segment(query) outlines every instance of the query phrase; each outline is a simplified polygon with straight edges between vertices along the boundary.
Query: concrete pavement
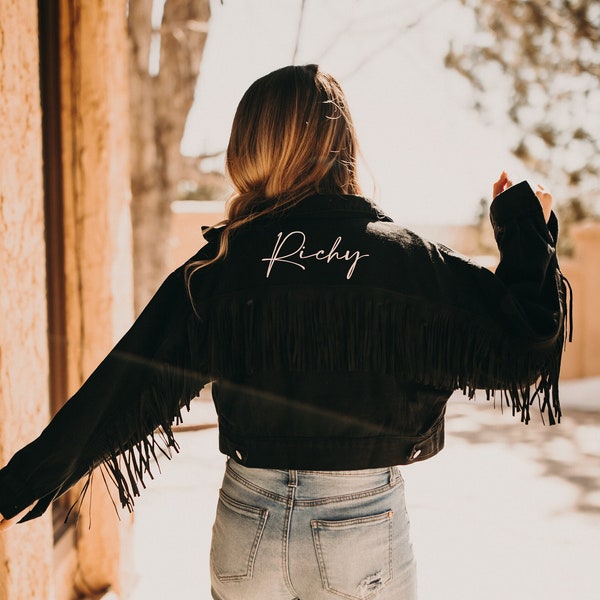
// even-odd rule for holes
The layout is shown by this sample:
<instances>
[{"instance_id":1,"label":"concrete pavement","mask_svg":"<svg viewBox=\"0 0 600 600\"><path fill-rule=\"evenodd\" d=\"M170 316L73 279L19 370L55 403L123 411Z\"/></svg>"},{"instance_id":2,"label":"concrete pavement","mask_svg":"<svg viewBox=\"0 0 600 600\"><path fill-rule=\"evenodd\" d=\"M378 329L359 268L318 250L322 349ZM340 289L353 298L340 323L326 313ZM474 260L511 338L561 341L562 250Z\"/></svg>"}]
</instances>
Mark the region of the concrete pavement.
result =
<instances>
[{"instance_id":1,"label":"concrete pavement","mask_svg":"<svg viewBox=\"0 0 600 600\"><path fill-rule=\"evenodd\" d=\"M483 400L469 402L458 397L449 403L446 448L437 457L403 469L413 538L418 563L421 600L600 600L600 410L600 401L600 381L592 380L578 386L563 386L564 417L560 426L543 426L536 414L528 426ZM182 452L172 461L162 463L163 473L152 482L137 504L135 546L138 583L130 600L209 600L208 558L211 528L225 459L217 451L217 430L178 434ZM202 421L212 418L211 404L197 401L189 420Z\"/></svg>"}]
</instances>

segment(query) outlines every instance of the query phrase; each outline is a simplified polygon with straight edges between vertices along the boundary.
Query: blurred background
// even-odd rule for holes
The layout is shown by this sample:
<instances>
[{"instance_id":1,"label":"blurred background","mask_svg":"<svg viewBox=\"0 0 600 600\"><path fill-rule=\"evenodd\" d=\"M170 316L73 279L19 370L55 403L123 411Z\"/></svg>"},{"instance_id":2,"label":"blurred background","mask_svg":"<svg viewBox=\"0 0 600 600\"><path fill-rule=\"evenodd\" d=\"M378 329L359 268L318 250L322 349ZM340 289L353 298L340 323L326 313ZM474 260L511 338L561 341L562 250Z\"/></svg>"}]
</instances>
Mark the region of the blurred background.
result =
<instances>
[{"instance_id":1,"label":"blurred background","mask_svg":"<svg viewBox=\"0 0 600 600\"><path fill-rule=\"evenodd\" d=\"M447 448L440 456L405 471L423 600L499 598L600 598L593 562L600 554L600 279L600 152L600 3L595 0L141 0L0 0L0 307L0 462L4 463L22 445L33 438L113 346L170 271L196 252L202 242L200 226L220 221L230 189L224 174L224 152L236 104L253 80L283 65L316 63L336 77L346 92L362 146L361 177L364 194L375 199L394 219L493 268L498 258L488 221L491 185L504 168L514 181L540 182L553 192L561 224L560 262L573 287L574 342L567 348L562 372L563 424L550 428L538 422L526 426L481 399L474 403L454 397L449 406ZM0 600L95 598L207 598L208 544L223 460L216 451L215 420L208 394L196 400L180 436L185 455L163 466L164 473L140 499L135 515L116 514L100 476L94 480L91 506L85 506L77 523L62 521L78 490L59 500L51 514L0 536Z\"/></svg>"}]
</instances>

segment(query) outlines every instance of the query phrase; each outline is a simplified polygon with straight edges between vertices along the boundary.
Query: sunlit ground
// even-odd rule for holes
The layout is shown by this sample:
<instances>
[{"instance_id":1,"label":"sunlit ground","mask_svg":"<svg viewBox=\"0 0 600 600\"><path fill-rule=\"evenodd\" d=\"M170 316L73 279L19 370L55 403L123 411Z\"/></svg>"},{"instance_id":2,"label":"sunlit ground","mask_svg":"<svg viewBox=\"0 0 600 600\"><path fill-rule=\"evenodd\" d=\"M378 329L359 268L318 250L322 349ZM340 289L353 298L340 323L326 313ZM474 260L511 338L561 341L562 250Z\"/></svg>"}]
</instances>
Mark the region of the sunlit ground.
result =
<instances>
[{"instance_id":1,"label":"sunlit ground","mask_svg":"<svg viewBox=\"0 0 600 600\"><path fill-rule=\"evenodd\" d=\"M483 401L467 402L459 398L449 404L447 445L439 456L403 469L413 539L419 567L420 600L595 600L598 596L597 560L600 555L600 404L592 412L569 407L568 394L563 393L566 413L560 426L543 426L537 417L527 426ZM210 599L208 568L210 533L225 459L217 452L217 431L213 430L179 434L182 454L163 466L163 472L139 500L136 511L135 545L138 585L132 600L175 598L182 600L206 600ZM210 404L198 404L187 422L210 420Z\"/></svg>"}]
</instances>

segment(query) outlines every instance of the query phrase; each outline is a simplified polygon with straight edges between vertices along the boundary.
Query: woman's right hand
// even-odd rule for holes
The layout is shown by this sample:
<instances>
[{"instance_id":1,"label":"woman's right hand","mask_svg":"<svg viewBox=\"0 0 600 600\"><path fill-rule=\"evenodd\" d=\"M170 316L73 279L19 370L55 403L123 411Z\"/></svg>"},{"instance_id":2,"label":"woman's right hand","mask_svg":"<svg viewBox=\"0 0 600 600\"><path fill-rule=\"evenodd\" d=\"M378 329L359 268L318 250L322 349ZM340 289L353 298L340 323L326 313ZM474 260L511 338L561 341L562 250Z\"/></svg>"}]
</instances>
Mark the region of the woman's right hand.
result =
<instances>
[{"instance_id":1,"label":"woman's right hand","mask_svg":"<svg viewBox=\"0 0 600 600\"><path fill-rule=\"evenodd\" d=\"M28 514L35 504L34 503L13 517L9 519L5 519L0 512L0 531L6 530L12 526L16 523L27 514Z\"/></svg>"},{"instance_id":2,"label":"woman's right hand","mask_svg":"<svg viewBox=\"0 0 600 600\"><path fill-rule=\"evenodd\" d=\"M552 207L552 194L544 189L542 185L538 184L535 194L539 201L542 209L545 222L548 223L551 215ZM500 194L512 186L512 182L504 170L497 181L493 185L493 200Z\"/></svg>"},{"instance_id":3,"label":"woman's right hand","mask_svg":"<svg viewBox=\"0 0 600 600\"><path fill-rule=\"evenodd\" d=\"M544 187L540 184L538 184L535 194L540 202L546 223L548 223L551 215L552 209L552 200L553 202L552 194L544 189Z\"/></svg>"}]
</instances>

